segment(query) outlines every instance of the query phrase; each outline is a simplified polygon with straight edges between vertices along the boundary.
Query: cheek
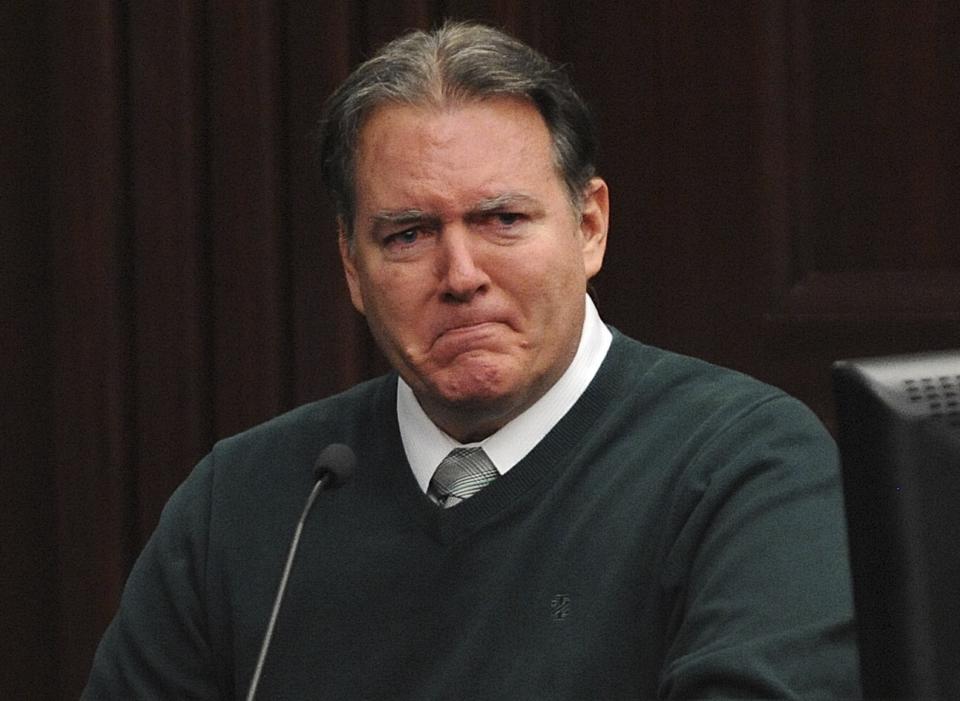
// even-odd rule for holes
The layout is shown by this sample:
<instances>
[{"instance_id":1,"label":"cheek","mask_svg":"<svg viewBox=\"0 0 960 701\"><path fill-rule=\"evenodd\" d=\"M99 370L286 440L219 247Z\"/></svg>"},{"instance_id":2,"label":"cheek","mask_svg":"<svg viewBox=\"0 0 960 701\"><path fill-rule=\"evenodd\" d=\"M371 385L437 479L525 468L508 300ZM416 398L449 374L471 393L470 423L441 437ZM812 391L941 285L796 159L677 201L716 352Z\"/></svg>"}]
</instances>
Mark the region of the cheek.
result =
<instances>
[{"instance_id":1,"label":"cheek","mask_svg":"<svg viewBox=\"0 0 960 701\"><path fill-rule=\"evenodd\" d=\"M379 266L368 270L362 275L361 284L365 303L368 307L375 308L381 311L381 316L385 316L387 311L393 311L399 306L398 302L402 301L406 295L405 290L407 286L403 276L399 275L388 266Z\"/></svg>"},{"instance_id":2,"label":"cheek","mask_svg":"<svg viewBox=\"0 0 960 701\"><path fill-rule=\"evenodd\" d=\"M540 255L533 253L527 257L525 263L512 272L510 283L521 303L528 307L528 313L540 315L552 315L558 313L573 300L579 301L579 291L586 286L582 264L568 256L563 257Z\"/></svg>"},{"instance_id":3,"label":"cheek","mask_svg":"<svg viewBox=\"0 0 960 701\"><path fill-rule=\"evenodd\" d=\"M422 295L418 294L416 278L412 276L393 273L365 277L363 285L363 297L368 319L390 337L399 338L413 334L423 315Z\"/></svg>"},{"instance_id":4,"label":"cheek","mask_svg":"<svg viewBox=\"0 0 960 701\"><path fill-rule=\"evenodd\" d=\"M531 300L528 312L536 332L540 338L538 344L545 344L551 347L565 344L564 340L582 317L586 287L586 279L582 266L574 265L565 260L560 264L546 271L539 284L530 286L527 299Z\"/></svg>"}]
</instances>

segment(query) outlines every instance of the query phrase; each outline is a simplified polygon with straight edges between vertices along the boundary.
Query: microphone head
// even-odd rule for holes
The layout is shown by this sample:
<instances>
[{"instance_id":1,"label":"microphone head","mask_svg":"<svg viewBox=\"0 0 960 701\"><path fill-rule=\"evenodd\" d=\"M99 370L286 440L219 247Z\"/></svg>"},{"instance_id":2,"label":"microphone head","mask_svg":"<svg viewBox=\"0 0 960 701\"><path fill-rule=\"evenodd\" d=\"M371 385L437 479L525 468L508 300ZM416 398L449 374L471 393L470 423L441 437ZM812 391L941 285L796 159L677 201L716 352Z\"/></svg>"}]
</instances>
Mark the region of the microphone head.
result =
<instances>
[{"instance_id":1,"label":"microphone head","mask_svg":"<svg viewBox=\"0 0 960 701\"><path fill-rule=\"evenodd\" d=\"M327 476L327 488L336 488L350 480L356 465L356 457L354 452L349 446L339 443L332 443L322 450L314 465L314 474L315 480L319 480Z\"/></svg>"}]
</instances>

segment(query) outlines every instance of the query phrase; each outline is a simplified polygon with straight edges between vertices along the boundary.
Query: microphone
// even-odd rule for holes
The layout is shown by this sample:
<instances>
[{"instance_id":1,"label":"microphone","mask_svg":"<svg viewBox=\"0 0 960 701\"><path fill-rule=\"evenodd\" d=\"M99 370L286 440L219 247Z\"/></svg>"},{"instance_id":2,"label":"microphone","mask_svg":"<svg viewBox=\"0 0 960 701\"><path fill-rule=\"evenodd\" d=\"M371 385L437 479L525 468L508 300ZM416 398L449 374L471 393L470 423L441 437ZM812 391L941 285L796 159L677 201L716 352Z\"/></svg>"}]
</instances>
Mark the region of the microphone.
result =
<instances>
[{"instance_id":1,"label":"microphone","mask_svg":"<svg viewBox=\"0 0 960 701\"><path fill-rule=\"evenodd\" d=\"M350 447L341 443L334 443L327 446L319 455L314 466L314 479L323 484L322 489L327 487L334 489L341 486L351 478L356 465L356 456Z\"/></svg>"},{"instance_id":2,"label":"microphone","mask_svg":"<svg viewBox=\"0 0 960 701\"><path fill-rule=\"evenodd\" d=\"M325 489L335 489L341 486L351 478L356 464L356 456L350 447L343 444L335 443L329 445L321 452L316 461L313 470L315 482L296 526L267 627L262 642L246 700L253 701L273 635L275 626L305 521L319 493Z\"/></svg>"}]
</instances>

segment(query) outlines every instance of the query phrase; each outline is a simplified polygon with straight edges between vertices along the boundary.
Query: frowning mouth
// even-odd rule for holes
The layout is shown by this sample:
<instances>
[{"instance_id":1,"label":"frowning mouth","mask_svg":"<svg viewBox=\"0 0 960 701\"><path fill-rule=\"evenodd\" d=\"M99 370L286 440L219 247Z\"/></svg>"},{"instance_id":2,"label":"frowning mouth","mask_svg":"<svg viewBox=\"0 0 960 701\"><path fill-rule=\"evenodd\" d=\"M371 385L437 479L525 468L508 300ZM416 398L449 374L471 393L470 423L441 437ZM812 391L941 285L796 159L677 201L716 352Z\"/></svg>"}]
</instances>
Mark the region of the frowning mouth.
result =
<instances>
[{"instance_id":1,"label":"frowning mouth","mask_svg":"<svg viewBox=\"0 0 960 701\"><path fill-rule=\"evenodd\" d=\"M436 337L434 341L434 350L441 350L445 353L457 354L481 347L493 340L496 335L503 330L503 323L496 321L481 321L479 322L462 324L444 329Z\"/></svg>"},{"instance_id":2,"label":"frowning mouth","mask_svg":"<svg viewBox=\"0 0 960 701\"><path fill-rule=\"evenodd\" d=\"M440 337L460 334L481 332L486 329L499 325L499 322L491 321L481 321L479 322L462 324L445 329L440 333Z\"/></svg>"}]
</instances>

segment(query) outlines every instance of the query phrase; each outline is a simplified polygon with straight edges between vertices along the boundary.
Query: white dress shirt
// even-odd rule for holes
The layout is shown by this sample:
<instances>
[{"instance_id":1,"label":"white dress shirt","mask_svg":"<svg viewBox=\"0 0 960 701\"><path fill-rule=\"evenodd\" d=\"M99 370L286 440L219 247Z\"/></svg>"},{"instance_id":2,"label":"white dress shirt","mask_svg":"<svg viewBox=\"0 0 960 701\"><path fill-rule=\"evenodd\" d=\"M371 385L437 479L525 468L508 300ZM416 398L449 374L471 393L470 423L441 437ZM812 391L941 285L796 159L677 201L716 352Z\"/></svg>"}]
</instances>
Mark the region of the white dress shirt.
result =
<instances>
[{"instance_id":1,"label":"white dress shirt","mask_svg":"<svg viewBox=\"0 0 960 701\"><path fill-rule=\"evenodd\" d=\"M489 437L478 443L462 444L437 427L424 412L410 387L401 377L398 382L397 395L397 412L400 433L406 456L421 490L426 493L435 468L452 449L465 446L481 446L502 476L534 448L574 405L594 378L608 351L612 341L612 334L602 321L590 297L586 296L586 311L579 345L573 360L560 378L540 399Z\"/></svg>"}]
</instances>

